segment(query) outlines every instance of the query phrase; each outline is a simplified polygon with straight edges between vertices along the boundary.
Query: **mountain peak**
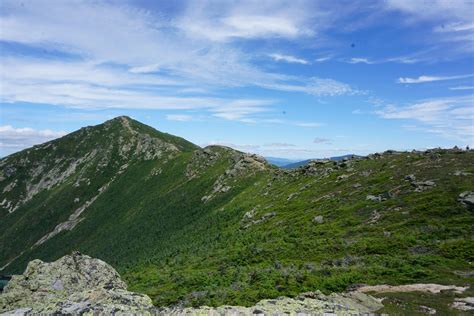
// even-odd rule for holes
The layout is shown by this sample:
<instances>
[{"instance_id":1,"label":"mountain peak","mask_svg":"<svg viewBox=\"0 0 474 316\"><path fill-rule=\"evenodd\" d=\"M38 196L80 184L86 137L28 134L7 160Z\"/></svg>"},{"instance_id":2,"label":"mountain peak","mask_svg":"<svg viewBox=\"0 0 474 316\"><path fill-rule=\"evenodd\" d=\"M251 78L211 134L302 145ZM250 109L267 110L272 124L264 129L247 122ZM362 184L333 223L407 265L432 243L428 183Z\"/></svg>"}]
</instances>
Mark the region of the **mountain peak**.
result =
<instances>
[{"instance_id":1,"label":"mountain peak","mask_svg":"<svg viewBox=\"0 0 474 316\"><path fill-rule=\"evenodd\" d=\"M121 122L123 123L132 121L133 119L128 116L122 115L120 116L118 116L113 118L106 121L105 123L112 122Z\"/></svg>"}]
</instances>

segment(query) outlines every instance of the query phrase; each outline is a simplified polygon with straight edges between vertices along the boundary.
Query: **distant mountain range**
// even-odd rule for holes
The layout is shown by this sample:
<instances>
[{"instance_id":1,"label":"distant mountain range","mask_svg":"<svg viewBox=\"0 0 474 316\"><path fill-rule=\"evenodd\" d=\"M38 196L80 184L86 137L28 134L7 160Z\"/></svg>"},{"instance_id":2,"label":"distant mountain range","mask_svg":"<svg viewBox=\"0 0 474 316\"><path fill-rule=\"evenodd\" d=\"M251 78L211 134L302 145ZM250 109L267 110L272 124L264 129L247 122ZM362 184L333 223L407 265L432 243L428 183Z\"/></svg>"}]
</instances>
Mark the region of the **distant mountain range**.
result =
<instances>
[{"instance_id":1,"label":"distant mountain range","mask_svg":"<svg viewBox=\"0 0 474 316\"><path fill-rule=\"evenodd\" d=\"M281 165L279 166L286 169L297 168L303 166L307 164L312 160L317 160L316 158L314 159L309 159L300 161L296 161L286 164ZM359 158L363 156L360 156L352 154L347 154L347 155L331 157L326 159L328 159L334 161L340 161L347 158L347 159L352 158Z\"/></svg>"},{"instance_id":2,"label":"distant mountain range","mask_svg":"<svg viewBox=\"0 0 474 316\"><path fill-rule=\"evenodd\" d=\"M220 146L199 147L184 139L161 132L127 117L118 117L99 125L86 127L58 139L23 150L0 160L0 274L7 275L23 272L28 262L36 258L51 262L76 250L107 262L116 269L129 286L129 290L148 294L157 306L252 305L265 298L294 297L303 292L342 292L356 284L400 284L420 282L440 282L465 286L474 282L472 275L474 214L473 210L474 152L458 150L433 150L422 152L388 152L340 162L346 156L335 157L330 161L311 161L298 169L282 169L270 164L261 157ZM427 297L420 294L409 299L423 301Z\"/></svg>"},{"instance_id":3,"label":"distant mountain range","mask_svg":"<svg viewBox=\"0 0 474 316\"><path fill-rule=\"evenodd\" d=\"M290 159L274 157L265 157L266 160L270 163L276 166L281 167L291 164L299 162L301 160L295 159Z\"/></svg>"}]
</instances>

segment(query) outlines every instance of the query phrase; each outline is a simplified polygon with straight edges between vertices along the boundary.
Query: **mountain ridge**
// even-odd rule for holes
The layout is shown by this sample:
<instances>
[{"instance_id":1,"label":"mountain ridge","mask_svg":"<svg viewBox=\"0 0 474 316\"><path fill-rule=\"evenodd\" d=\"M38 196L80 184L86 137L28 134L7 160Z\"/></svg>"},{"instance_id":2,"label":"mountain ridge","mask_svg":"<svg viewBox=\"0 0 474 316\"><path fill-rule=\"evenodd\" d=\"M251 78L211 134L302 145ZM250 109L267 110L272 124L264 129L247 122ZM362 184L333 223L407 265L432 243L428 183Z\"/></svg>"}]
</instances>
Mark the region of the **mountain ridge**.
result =
<instances>
[{"instance_id":1,"label":"mountain ridge","mask_svg":"<svg viewBox=\"0 0 474 316\"><path fill-rule=\"evenodd\" d=\"M249 306L261 300L285 295L294 297L303 292L318 290L325 292L342 291L356 283L379 284L435 281L465 285L473 282L472 276L461 276L451 271L467 273L474 258L470 229L474 224L474 218L470 204L464 203L473 189L474 152L455 149L397 153L389 152L339 161L315 161L296 169L281 169L271 165L261 157L220 146L199 147L181 138L160 132L129 118L119 117L99 125L82 129L58 139L0 159L0 248L2 273L19 273L32 258L51 261L75 250L97 257L109 263L121 273L133 291L147 293L157 305L216 305L227 304Z\"/></svg>"}]
</instances>

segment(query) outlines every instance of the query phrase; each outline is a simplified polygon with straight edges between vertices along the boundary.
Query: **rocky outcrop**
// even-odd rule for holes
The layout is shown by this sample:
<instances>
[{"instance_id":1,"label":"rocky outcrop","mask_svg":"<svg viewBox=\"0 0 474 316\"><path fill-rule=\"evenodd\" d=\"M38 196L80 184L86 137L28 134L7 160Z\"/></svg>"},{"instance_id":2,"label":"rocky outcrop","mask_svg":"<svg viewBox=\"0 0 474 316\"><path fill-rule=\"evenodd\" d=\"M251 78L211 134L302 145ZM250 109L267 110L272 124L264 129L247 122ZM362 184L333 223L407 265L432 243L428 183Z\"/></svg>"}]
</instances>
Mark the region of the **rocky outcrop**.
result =
<instances>
[{"instance_id":1,"label":"rocky outcrop","mask_svg":"<svg viewBox=\"0 0 474 316\"><path fill-rule=\"evenodd\" d=\"M411 185L415 188L415 192L422 192L432 188L436 186L436 184L435 182L431 180L421 181L417 181L415 175L411 174L406 176L405 175L405 180L409 181Z\"/></svg>"},{"instance_id":2,"label":"rocky outcrop","mask_svg":"<svg viewBox=\"0 0 474 316\"><path fill-rule=\"evenodd\" d=\"M455 298L455 300L451 306L456 309L463 311L473 311L474 309L474 297L466 297L464 298Z\"/></svg>"},{"instance_id":3,"label":"rocky outcrop","mask_svg":"<svg viewBox=\"0 0 474 316\"><path fill-rule=\"evenodd\" d=\"M119 274L109 265L101 260L75 252L61 258L55 262L47 263L37 259L30 262L23 274L13 276L0 296L0 312L7 315L48 314L82 314L86 313L95 314L129 314L133 312L150 313L154 311L151 300L148 296L127 291L126 285L120 278Z\"/></svg>"},{"instance_id":4,"label":"rocky outcrop","mask_svg":"<svg viewBox=\"0 0 474 316\"><path fill-rule=\"evenodd\" d=\"M197 150L194 152L192 157L186 168L186 175L189 180L199 176L208 168L213 166L218 160L221 155L217 147L215 146L209 146L205 148Z\"/></svg>"},{"instance_id":5,"label":"rocky outcrop","mask_svg":"<svg viewBox=\"0 0 474 316\"><path fill-rule=\"evenodd\" d=\"M282 297L275 299L262 300L253 307L231 306L188 308L164 308L160 309L160 314L165 315L265 315L352 315L350 316L369 314L382 308L383 306L380 301L371 296L361 293L354 292L350 293L325 295L318 291L303 294L295 298Z\"/></svg>"},{"instance_id":6,"label":"rocky outcrop","mask_svg":"<svg viewBox=\"0 0 474 316\"><path fill-rule=\"evenodd\" d=\"M81 315L85 314L96 315L131 315L135 314L146 315L281 315L289 314L308 315L361 315L374 312L383 307L380 301L369 295L359 292L325 295L319 291L306 293L294 298L282 297L275 299L262 300L252 307L232 306L209 307L205 306L197 308L169 307L155 308L148 296L127 291L126 285L115 270L103 261L75 252L70 255L65 256L54 262L46 263L37 259L30 262L23 274L13 276L0 296L0 315L22 315L51 314Z\"/></svg>"},{"instance_id":7,"label":"rocky outcrop","mask_svg":"<svg viewBox=\"0 0 474 316\"><path fill-rule=\"evenodd\" d=\"M231 158L232 162L230 167L226 169L224 173L220 175L214 183L211 192L200 199L204 202L206 202L210 200L220 193L225 193L232 189L233 185L231 185L237 181L237 178L248 176L267 169L269 165L264 158L257 155L238 152L234 150ZM189 172L187 172L188 176L189 179Z\"/></svg>"},{"instance_id":8,"label":"rocky outcrop","mask_svg":"<svg viewBox=\"0 0 474 316\"><path fill-rule=\"evenodd\" d=\"M469 209L472 210L474 210L474 191L465 191L467 192L463 192L459 195L458 200Z\"/></svg>"}]
</instances>

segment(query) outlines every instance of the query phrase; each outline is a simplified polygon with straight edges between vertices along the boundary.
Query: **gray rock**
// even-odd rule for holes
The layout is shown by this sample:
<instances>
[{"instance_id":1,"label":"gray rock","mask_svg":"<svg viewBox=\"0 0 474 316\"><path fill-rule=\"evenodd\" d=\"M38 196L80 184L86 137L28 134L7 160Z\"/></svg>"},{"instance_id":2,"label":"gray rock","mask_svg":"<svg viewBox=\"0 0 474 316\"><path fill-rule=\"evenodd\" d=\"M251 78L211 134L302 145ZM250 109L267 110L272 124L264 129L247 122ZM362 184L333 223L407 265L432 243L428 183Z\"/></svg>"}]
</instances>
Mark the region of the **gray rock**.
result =
<instances>
[{"instance_id":1,"label":"gray rock","mask_svg":"<svg viewBox=\"0 0 474 316\"><path fill-rule=\"evenodd\" d=\"M296 193L292 193L288 196L287 201L290 201L291 200L299 194L300 193L294 192Z\"/></svg>"},{"instance_id":2,"label":"gray rock","mask_svg":"<svg viewBox=\"0 0 474 316\"><path fill-rule=\"evenodd\" d=\"M72 314L95 313L104 314L142 312L150 312L154 310L151 299L146 295L128 292L125 284L115 270L103 261L75 252L70 255L65 256L54 262L46 263L37 259L30 262L23 274L13 276L0 296L0 313L17 315L30 314Z\"/></svg>"},{"instance_id":3,"label":"gray rock","mask_svg":"<svg viewBox=\"0 0 474 316\"><path fill-rule=\"evenodd\" d=\"M465 297L463 298L456 298L454 302L451 306L456 309L464 311L469 311L474 310L474 297Z\"/></svg>"},{"instance_id":4,"label":"gray rock","mask_svg":"<svg viewBox=\"0 0 474 316\"><path fill-rule=\"evenodd\" d=\"M474 191L466 191L464 192L463 192L459 195L458 200L459 201L469 209L472 210L474 210Z\"/></svg>"},{"instance_id":5,"label":"gray rock","mask_svg":"<svg viewBox=\"0 0 474 316\"><path fill-rule=\"evenodd\" d=\"M317 217L316 215L313 219L313 222L319 224L320 224L324 223L324 219L323 216L319 215Z\"/></svg>"},{"instance_id":6,"label":"gray rock","mask_svg":"<svg viewBox=\"0 0 474 316\"><path fill-rule=\"evenodd\" d=\"M468 176L473 174L469 172L460 171L458 170L453 173L456 176Z\"/></svg>"},{"instance_id":7,"label":"gray rock","mask_svg":"<svg viewBox=\"0 0 474 316\"><path fill-rule=\"evenodd\" d=\"M426 314L431 315L435 315L437 313L436 309L421 305L420 307L420 311Z\"/></svg>"},{"instance_id":8,"label":"gray rock","mask_svg":"<svg viewBox=\"0 0 474 316\"><path fill-rule=\"evenodd\" d=\"M381 196L367 195L366 198L366 200L377 202L383 201L382 200Z\"/></svg>"},{"instance_id":9,"label":"gray rock","mask_svg":"<svg viewBox=\"0 0 474 316\"><path fill-rule=\"evenodd\" d=\"M338 294L334 293L329 296L318 291L301 294L296 298L280 297L276 299L272 299L262 300L252 307L234 306L229 306L211 307L203 306L196 308L181 308L177 307L165 308L160 309L160 314L165 315L266 315L349 315L353 316L358 315L367 315L380 309L384 306L380 302L380 301L371 296L362 293L354 292Z\"/></svg>"},{"instance_id":10,"label":"gray rock","mask_svg":"<svg viewBox=\"0 0 474 316\"><path fill-rule=\"evenodd\" d=\"M429 180L425 181L411 182L412 186L416 187L415 188L415 192L422 192L426 190L430 189L435 186L436 186L435 182L431 180Z\"/></svg>"}]
</instances>

